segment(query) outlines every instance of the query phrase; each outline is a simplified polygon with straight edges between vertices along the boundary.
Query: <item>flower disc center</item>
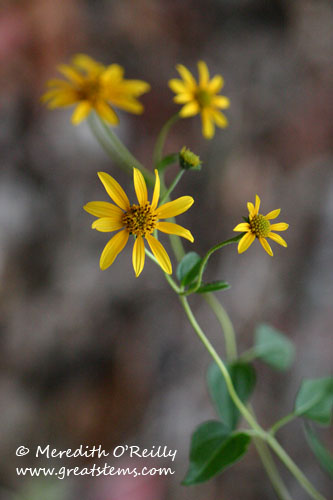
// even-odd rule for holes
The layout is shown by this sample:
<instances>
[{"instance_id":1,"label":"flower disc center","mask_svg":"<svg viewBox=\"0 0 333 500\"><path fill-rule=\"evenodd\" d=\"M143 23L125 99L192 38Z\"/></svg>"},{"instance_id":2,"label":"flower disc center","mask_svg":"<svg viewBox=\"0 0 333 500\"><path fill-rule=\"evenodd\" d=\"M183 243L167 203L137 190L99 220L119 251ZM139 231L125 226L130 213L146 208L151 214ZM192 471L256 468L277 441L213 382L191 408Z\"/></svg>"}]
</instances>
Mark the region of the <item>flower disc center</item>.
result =
<instances>
[{"instance_id":1,"label":"flower disc center","mask_svg":"<svg viewBox=\"0 0 333 500\"><path fill-rule=\"evenodd\" d=\"M209 92L203 89L198 89L196 93L196 98L201 108L208 107L211 103L211 96Z\"/></svg>"},{"instance_id":2,"label":"flower disc center","mask_svg":"<svg viewBox=\"0 0 333 500\"><path fill-rule=\"evenodd\" d=\"M85 80L80 86L78 90L79 101L80 100L87 100L91 102L92 101L96 99L100 93L101 89L101 85L98 78L96 78L98 77L87 80Z\"/></svg>"},{"instance_id":3,"label":"flower disc center","mask_svg":"<svg viewBox=\"0 0 333 500\"><path fill-rule=\"evenodd\" d=\"M133 234L137 236L144 236L152 233L156 226L157 217L152 210L149 202L142 206L134 204L130 206L129 210L123 214L122 220L125 227L126 227L130 234Z\"/></svg>"},{"instance_id":4,"label":"flower disc center","mask_svg":"<svg viewBox=\"0 0 333 500\"><path fill-rule=\"evenodd\" d=\"M251 229L252 233L254 233L256 237L267 237L270 232L270 222L263 215L259 214L257 214L251 219L250 224Z\"/></svg>"}]
</instances>

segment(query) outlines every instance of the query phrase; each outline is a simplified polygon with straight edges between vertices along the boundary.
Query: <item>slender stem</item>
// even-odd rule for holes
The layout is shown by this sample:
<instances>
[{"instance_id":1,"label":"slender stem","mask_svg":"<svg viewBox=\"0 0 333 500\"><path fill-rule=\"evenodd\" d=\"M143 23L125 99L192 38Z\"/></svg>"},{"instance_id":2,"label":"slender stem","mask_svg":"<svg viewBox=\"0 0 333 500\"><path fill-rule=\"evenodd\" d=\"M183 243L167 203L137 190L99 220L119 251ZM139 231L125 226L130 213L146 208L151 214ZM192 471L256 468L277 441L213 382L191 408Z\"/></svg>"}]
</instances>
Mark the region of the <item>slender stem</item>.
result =
<instances>
[{"instance_id":1,"label":"slender stem","mask_svg":"<svg viewBox=\"0 0 333 500\"><path fill-rule=\"evenodd\" d=\"M202 280L202 276L207 263L211 255L218 250L225 246L235 242L239 241L243 235L243 233L240 234L230 239L224 241L212 247L206 254L202 260L199 270L197 282L196 281L195 285L185 292L182 294L186 295L189 295L196 292L199 288L201 286Z\"/></svg>"},{"instance_id":2,"label":"slender stem","mask_svg":"<svg viewBox=\"0 0 333 500\"><path fill-rule=\"evenodd\" d=\"M260 457L261 461L266 472L277 495L280 500L293 500L289 493L285 485L282 480L271 455L270 451L265 442L261 439L254 436L254 444Z\"/></svg>"},{"instance_id":3,"label":"slender stem","mask_svg":"<svg viewBox=\"0 0 333 500\"><path fill-rule=\"evenodd\" d=\"M166 273L164 273L166 279L173 290L179 295L180 289L176 283L171 276ZM152 253L146 248L145 247L145 252L148 257L160 267L160 265L158 261Z\"/></svg>"},{"instance_id":4,"label":"slender stem","mask_svg":"<svg viewBox=\"0 0 333 500\"><path fill-rule=\"evenodd\" d=\"M236 392L229 373L225 365L208 339L198 323L190 307L186 297L179 295L179 299L192 326L199 338L206 348L220 369L223 375L230 395L235 405L246 420L253 429L258 431L262 435L264 432L246 407L239 398Z\"/></svg>"},{"instance_id":5,"label":"slender stem","mask_svg":"<svg viewBox=\"0 0 333 500\"><path fill-rule=\"evenodd\" d=\"M211 308L216 316L216 317L219 322L224 333L227 361L231 362L237 359L237 347L234 328L232 323L226 311L220 302L213 293L204 294L204 298Z\"/></svg>"},{"instance_id":6,"label":"slender stem","mask_svg":"<svg viewBox=\"0 0 333 500\"><path fill-rule=\"evenodd\" d=\"M179 114L177 113L171 117L164 125L161 130L158 136L155 146L153 154L153 164L157 169L157 166L161 160L162 158L164 144L169 131L173 125L173 124L177 122L179 118Z\"/></svg>"},{"instance_id":7,"label":"slender stem","mask_svg":"<svg viewBox=\"0 0 333 500\"><path fill-rule=\"evenodd\" d=\"M285 425L294 419L297 418L297 414L296 416L295 413L292 412L276 422L269 430L268 432L273 435L283 426Z\"/></svg>"},{"instance_id":8,"label":"slender stem","mask_svg":"<svg viewBox=\"0 0 333 500\"><path fill-rule=\"evenodd\" d=\"M161 206L169 197L172 192L182 177L185 171L182 169L181 169L176 176L172 182L169 187L163 195L162 199L160 201Z\"/></svg>"},{"instance_id":9,"label":"slender stem","mask_svg":"<svg viewBox=\"0 0 333 500\"><path fill-rule=\"evenodd\" d=\"M257 354L254 348L251 348L247 350L240 356L240 360L244 362L250 362L257 358Z\"/></svg>"},{"instance_id":10,"label":"slender stem","mask_svg":"<svg viewBox=\"0 0 333 500\"><path fill-rule=\"evenodd\" d=\"M311 498L315 500L326 500L313 486L303 473L289 456L286 452L277 441L274 437L266 433L266 440L276 454L298 481L301 485L305 491L307 491Z\"/></svg>"}]
</instances>

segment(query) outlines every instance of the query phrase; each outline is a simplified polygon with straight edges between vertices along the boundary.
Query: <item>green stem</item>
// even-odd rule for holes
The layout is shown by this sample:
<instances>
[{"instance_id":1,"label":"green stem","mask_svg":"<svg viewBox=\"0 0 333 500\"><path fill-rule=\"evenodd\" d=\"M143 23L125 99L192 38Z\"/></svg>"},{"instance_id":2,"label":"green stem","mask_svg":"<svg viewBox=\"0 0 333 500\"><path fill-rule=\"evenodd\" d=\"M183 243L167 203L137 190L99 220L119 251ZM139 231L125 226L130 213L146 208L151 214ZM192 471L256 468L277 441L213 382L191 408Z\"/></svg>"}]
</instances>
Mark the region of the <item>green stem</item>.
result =
<instances>
[{"instance_id":1,"label":"green stem","mask_svg":"<svg viewBox=\"0 0 333 500\"><path fill-rule=\"evenodd\" d=\"M201 286L202 280L202 276L207 263L211 255L218 250L225 246L238 241L242 238L243 234L244 233L241 234L236 236L230 239L224 241L216 245L209 250L206 254L202 260L199 270L198 277L197 281L194 286L190 287L190 289L185 292L183 292L183 295L189 295L196 292L199 288Z\"/></svg>"},{"instance_id":2,"label":"green stem","mask_svg":"<svg viewBox=\"0 0 333 500\"><path fill-rule=\"evenodd\" d=\"M247 350L238 358L243 362L250 362L257 358L257 354L254 348L251 348Z\"/></svg>"},{"instance_id":3,"label":"green stem","mask_svg":"<svg viewBox=\"0 0 333 500\"><path fill-rule=\"evenodd\" d=\"M268 432L272 435L274 435L280 428L288 423L294 419L297 418L297 415L296 415L292 412L276 422L273 425L269 430Z\"/></svg>"},{"instance_id":4,"label":"green stem","mask_svg":"<svg viewBox=\"0 0 333 500\"><path fill-rule=\"evenodd\" d=\"M315 500L326 500L313 486L303 473L285 451L277 441L274 437L266 433L266 440L276 454L298 481L301 485L305 491L307 491L311 498Z\"/></svg>"},{"instance_id":5,"label":"green stem","mask_svg":"<svg viewBox=\"0 0 333 500\"><path fill-rule=\"evenodd\" d=\"M263 431L249 411L238 396L233 385L230 375L225 365L208 339L198 323L190 307L186 297L179 295L179 299L190 322L197 335L220 369L223 375L230 395L235 405L251 427L262 435L264 431Z\"/></svg>"},{"instance_id":6,"label":"green stem","mask_svg":"<svg viewBox=\"0 0 333 500\"><path fill-rule=\"evenodd\" d=\"M169 131L173 125L173 124L177 122L179 118L179 114L177 113L171 117L164 125L161 130L158 136L155 146L153 154L153 164L156 169L158 165L162 158L164 144Z\"/></svg>"},{"instance_id":7,"label":"green stem","mask_svg":"<svg viewBox=\"0 0 333 500\"><path fill-rule=\"evenodd\" d=\"M163 195L162 199L160 201L161 206L164 203L168 200L170 195L182 177L185 171L180 169L178 173L169 187Z\"/></svg>"},{"instance_id":8,"label":"green stem","mask_svg":"<svg viewBox=\"0 0 333 500\"><path fill-rule=\"evenodd\" d=\"M204 298L211 308L220 324L224 334L226 350L226 356L228 361L231 362L237 359L237 348L234 328L232 323L226 311L215 295L211 293L206 293L208 294L204 294Z\"/></svg>"}]
</instances>

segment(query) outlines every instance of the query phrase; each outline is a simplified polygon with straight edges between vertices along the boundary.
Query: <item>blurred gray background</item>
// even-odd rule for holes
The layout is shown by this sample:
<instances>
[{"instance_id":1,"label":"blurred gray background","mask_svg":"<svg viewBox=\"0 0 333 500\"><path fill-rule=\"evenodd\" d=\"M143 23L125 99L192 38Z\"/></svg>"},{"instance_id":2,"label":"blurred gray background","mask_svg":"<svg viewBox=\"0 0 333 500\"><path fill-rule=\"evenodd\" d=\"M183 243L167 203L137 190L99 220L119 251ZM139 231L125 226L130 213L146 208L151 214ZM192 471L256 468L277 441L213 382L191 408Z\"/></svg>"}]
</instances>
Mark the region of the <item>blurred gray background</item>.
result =
<instances>
[{"instance_id":1,"label":"blurred gray background","mask_svg":"<svg viewBox=\"0 0 333 500\"><path fill-rule=\"evenodd\" d=\"M136 156L151 170L152 148L160 127L178 108L166 83L177 75L174 66L182 62L196 75L196 61L205 59L212 74L222 74L225 79L224 95L230 97L229 128L217 131L213 142L202 139L199 117L183 120L174 127L166 145L166 152L178 151L184 144L200 155L204 169L185 176L173 195L193 194L196 204L176 221L192 230L196 244L185 243L186 249L204 253L217 242L232 236L232 229L246 213L246 201L253 201L256 193L261 197L263 213L281 207L281 220L291 224L285 235L288 250L274 244L274 259L270 258L257 242L241 257L232 245L211 258L206 277L228 280L233 288L219 294L234 323L241 352L252 345L254 325L264 320L287 334L297 344L296 364L287 373L277 373L256 362L258 381L253 401L262 424L267 427L290 411L301 379L328 375L332 356L332 291L333 189L332 164L333 101L332 82L333 28L332 5L328 0L183 0L179 2L156 0L65 0L2 0L0 4L0 151L0 292L1 296L0 425L0 498L6 500L124 500L275 499L274 494L253 447L244 460L211 482L187 489L179 484L187 471L190 434L203 420L216 418L205 387L205 372L211 361L187 322L178 301L168 287L161 272L148 260L140 279L134 279L130 244L109 270L101 272L97 262L109 235L90 230L92 218L81 209L87 201L108 199L96 174L99 169L110 173L133 195L132 181L119 171L92 137L87 124L74 128L70 123L71 110L46 111L39 102L47 80L56 76L56 64L68 61L74 53L84 52L107 64L116 62L125 67L126 77L147 80L153 89L142 98L146 111L141 117L120 113L121 124L115 131ZM160 444L179 450L175 462L148 460L153 467L172 466L176 471L172 477L114 478L29 479L16 476L15 466L42 466L46 463L30 456L17 459L14 450L22 444L31 448L49 443L58 450L100 443L107 451L122 443L149 447ZM328 482L305 443L300 422L294 422L279 432L280 441L322 493L328 495ZM214 317L200 297L191 301L200 322L220 353L224 353L223 337ZM291 477L280 468L294 499L301 500L307 497ZM61 465L89 466L90 460L63 461ZM319 433L327 441L328 431Z\"/></svg>"}]
</instances>

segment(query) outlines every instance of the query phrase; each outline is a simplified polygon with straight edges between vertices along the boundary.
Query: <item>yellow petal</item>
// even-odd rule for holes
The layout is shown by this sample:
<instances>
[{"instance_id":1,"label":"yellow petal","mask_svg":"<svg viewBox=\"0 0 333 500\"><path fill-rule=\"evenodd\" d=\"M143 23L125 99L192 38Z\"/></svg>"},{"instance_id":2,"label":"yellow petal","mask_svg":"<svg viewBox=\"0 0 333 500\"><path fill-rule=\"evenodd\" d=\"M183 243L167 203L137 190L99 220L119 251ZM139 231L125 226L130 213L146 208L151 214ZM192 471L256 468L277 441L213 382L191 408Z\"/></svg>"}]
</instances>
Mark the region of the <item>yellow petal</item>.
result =
<instances>
[{"instance_id":1,"label":"yellow petal","mask_svg":"<svg viewBox=\"0 0 333 500\"><path fill-rule=\"evenodd\" d=\"M172 91L178 94L184 93L187 92L187 88L181 80L177 79L173 79L169 80L168 84Z\"/></svg>"},{"instance_id":2,"label":"yellow petal","mask_svg":"<svg viewBox=\"0 0 333 500\"><path fill-rule=\"evenodd\" d=\"M151 87L149 83L146 82L141 80L123 80L121 84L123 91L136 97L140 96L140 95L149 91Z\"/></svg>"},{"instance_id":3,"label":"yellow petal","mask_svg":"<svg viewBox=\"0 0 333 500\"><path fill-rule=\"evenodd\" d=\"M259 237L259 240L262 246L267 253L271 256L273 256L273 252L269 244L265 238L261 237Z\"/></svg>"},{"instance_id":4,"label":"yellow petal","mask_svg":"<svg viewBox=\"0 0 333 500\"><path fill-rule=\"evenodd\" d=\"M268 235L269 239L270 238L277 243L284 247L287 247L287 243L286 242L280 235L270 232Z\"/></svg>"},{"instance_id":5,"label":"yellow petal","mask_svg":"<svg viewBox=\"0 0 333 500\"><path fill-rule=\"evenodd\" d=\"M90 102L86 101L81 101L76 107L73 113L71 118L72 124L77 125L83 121L89 114L91 110L91 106Z\"/></svg>"},{"instance_id":6,"label":"yellow petal","mask_svg":"<svg viewBox=\"0 0 333 500\"><path fill-rule=\"evenodd\" d=\"M191 207L194 202L193 198L189 196L184 196L174 200L166 203L157 208L156 212L158 219L164 219L176 216L186 211Z\"/></svg>"},{"instance_id":7,"label":"yellow petal","mask_svg":"<svg viewBox=\"0 0 333 500\"><path fill-rule=\"evenodd\" d=\"M106 83L104 84L116 83L120 82L122 79L124 74L124 70L120 65L116 64L112 64L107 67L101 76L101 82Z\"/></svg>"},{"instance_id":8,"label":"yellow petal","mask_svg":"<svg viewBox=\"0 0 333 500\"><path fill-rule=\"evenodd\" d=\"M269 220L277 218L279 216L281 209L277 209L275 210L274 210L268 213L265 217L265 218Z\"/></svg>"},{"instance_id":9,"label":"yellow petal","mask_svg":"<svg viewBox=\"0 0 333 500\"><path fill-rule=\"evenodd\" d=\"M187 92L188 93L181 93L175 96L173 99L174 102L180 104L184 104L192 100L193 99L193 95L192 94Z\"/></svg>"},{"instance_id":10,"label":"yellow petal","mask_svg":"<svg viewBox=\"0 0 333 500\"><path fill-rule=\"evenodd\" d=\"M72 85L67 81L59 79L51 79L47 81L47 86L50 87L71 88L72 88Z\"/></svg>"},{"instance_id":11,"label":"yellow petal","mask_svg":"<svg viewBox=\"0 0 333 500\"><path fill-rule=\"evenodd\" d=\"M244 222L237 225L233 230L233 231L248 232L250 230L250 226L249 224Z\"/></svg>"},{"instance_id":12,"label":"yellow petal","mask_svg":"<svg viewBox=\"0 0 333 500\"><path fill-rule=\"evenodd\" d=\"M214 125L214 123L212 117L207 109L203 109L201 113L202 123L202 132L204 137L208 139L211 139L214 135L215 130Z\"/></svg>"},{"instance_id":13,"label":"yellow petal","mask_svg":"<svg viewBox=\"0 0 333 500\"><path fill-rule=\"evenodd\" d=\"M198 63L199 83L200 86L205 87L207 86L209 79L209 71L207 65L204 61L199 61Z\"/></svg>"},{"instance_id":14,"label":"yellow petal","mask_svg":"<svg viewBox=\"0 0 333 500\"><path fill-rule=\"evenodd\" d=\"M99 115L104 120L112 125L117 125L119 121L118 117L114 111L106 102L102 100L98 100L95 104L94 106L96 111Z\"/></svg>"},{"instance_id":15,"label":"yellow petal","mask_svg":"<svg viewBox=\"0 0 333 500\"><path fill-rule=\"evenodd\" d=\"M192 101L187 104L185 104L180 111L179 114L182 118L190 117L196 115L200 110L199 103L196 101Z\"/></svg>"},{"instance_id":16,"label":"yellow petal","mask_svg":"<svg viewBox=\"0 0 333 500\"><path fill-rule=\"evenodd\" d=\"M212 106L215 106L221 109L225 109L229 107L230 105L230 101L227 97L223 96L217 96L212 99Z\"/></svg>"},{"instance_id":17,"label":"yellow petal","mask_svg":"<svg viewBox=\"0 0 333 500\"><path fill-rule=\"evenodd\" d=\"M100 258L100 267L103 271L110 266L114 261L118 255L124 248L128 240L129 234L126 230L122 230L111 238L112 239L108 242L103 251Z\"/></svg>"},{"instance_id":18,"label":"yellow petal","mask_svg":"<svg viewBox=\"0 0 333 500\"><path fill-rule=\"evenodd\" d=\"M172 267L169 256L163 246L156 238L149 234L147 234L146 237L147 240L152 252L165 273L169 274L173 273L172 272Z\"/></svg>"},{"instance_id":19,"label":"yellow petal","mask_svg":"<svg viewBox=\"0 0 333 500\"><path fill-rule=\"evenodd\" d=\"M121 208L126 211L130 208L130 204L128 198L126 194L122 188L116 180L108 174L103 172L98 172L98 175L106 190L111 199Z\"/></svg>"},{"instance_id":20,"label":"yellow petal","mask_svg":"<svg viewBox=\"0 0 333 500\"><path fill-rule=\"evenodd\" d=\"M214 109L211 109L210 111L211 115L215 122L217 126L223 128L227 127L228 123L226 116L219 111Z\"/></svg>"},{"instance_id":21,"label":"yellow petal","mask_svg":"<svg viewBox=\"0 0 333 500\"><path fill-rule=\"evenodd\" d=\"M270 229L276 231L283 231L288 229L289 225L289 224L280 222L282 223L271 224Z\"/></svg>"},{"instance_id":22,"label":"yellow petal","mask_svg":"<svg viewBox=\"0 0 333 500\"><path fill-rule=\"evenodd\" d=\"M73 57L72 61L74 65L90 74L97 74L103 71L104 67L102 64L96 61L87 55L85 54L78 54Z\"/></svg>"},{"instance_id":23,"label":"yellow petal","mask_svg":"<svg viewBox=\"0 0 333 500\"><path fill-rule=\"evenodd\" d=\"M182 237L192 242L194 241L194 239L190 231L179 225L174 223L166 222L158 222L156 226L159 231L169 234L174 234Z\"/></svg>"},{"instance_id":24,"label":"yellow petal","mask_svg":"<svg viewBox=\"0 0 333 500\"><path fill-rule=\"evenodd\" d=\"M158 204L160 193L160 180L159 176L158 171L157 169L154 170L155 174L155 183L152 201L151 204L152 211L153 210L155 210Z\"/></svg>"},{"instance_id":25,"label":"yellow petal","mask_svg":"<svg viewBox=\"0 0 333 500\"><path fill-rule=\"evenodd\" d=\"M121 97L117 96L118 97L114 98L112 96L108 99L113 105L128 112L135 114L139 114L143 113L144 109L143 105L137 100L131 97L125 96Z\"/></svg>"},{"instance_id":26,"label":"yellow petal","mask_svg":"<svg viewBox=\"0 0 333 500\"><path fill-rule=\"evenodd\" d=\"M144 267L145 257L145 250L143 238L140 236L138 236L135 241L133 249L132 258L133 267L136 275L136 277L138 277L142 271Z\"/></svg>"},{"instance_id":27,"label":"yellow petal","mask_svg":"<svg viewBox=\"0 0 333 500\"><path fill-rule=\"evenodd\" d=\"M258 195L256 195L256 197L254 211L253 215L257 215L259 211L260 205L260 199Z\"/></svg>"},{"instance_id":28,"label":"yellow petal","mask_svg":"<svg viewBox=\"0 0 333 500\"><path fill-rule=\"evenodd\" d=\"M111 232L120 229L124 227L124 225L120 217L117 221L117 219L108 217L104 217L98 219L94 221L92 225L92 229L95 229L101 232Z\"/></svg>"},{"instance_id":29,"label":"yellow petal","mask_svg":"<svg viewBox=\"0 0 333 500\"><path fill-rule=\"evenodd\" d=\"M196 80L194 78L191 73L184 65L178 64L176 67L177 71L178 71L187 87L191 89L196 88L197 86Z\"/></svg>"},{"instance_id":30,"label":"yellow petal","mask_svg":"<svg viewBox=\"0 0 333 500\"><path fill-rule=\"evenodd\" d=\"M238 253L240 254L246 251L250 246L253 242L255 238L255 236L252 232L248 232L242 237L238 244Z\"/></svg>"},{"instance_id":31,"label":"yellow petal","mask_svg":"<svg viewBox=\"0 0 333 500\"><path fill-rule=\"evenodd\" d=\"M250 219L254 216L254 212L255 210L254 206L252 202L248 202L247 205L247 206L249 213Z\"/></svg>"},{"instance_id":32,"label":"yellow petal","mask_svg":"<svg viewBox=\"0 0 333 500\"><path fill-rule=\"evenodd\" d=\"M145 181L143 176L141 172L137 168L133 168L134 186L138 201L141 206L145 205L147 203L148 197L147 189Z\"/></svg>"},{"instance_id":33,"label":"yellow petal","mask_svg":"<svg viewBox=\"0 0 333 500\"><path fill-rule=\"evenodd\" d=\"M74 92L68 90L64 91L59 91L57 95L50 99L51 100L47 103L47 107L50 109L54 109L58 107L64 107L69 106L73 104L78 101L77 97Z\"/></svg>"},{"instance_id":34,"label":"yellow petal","mask_svg":"<svg viewBox=\"0 0 333 500\"><path fill-rule=\"evenodd\" d=\"M215 75L211 80L208 85L208 90L212 93L217 93L222 89L224 82L223 77L219 75Z\"/></svg>"},{"instance_id":35,"label":"yellow petal","mask_svg":"<svg viewBox=\"0 0 333 500\"><path fill-rule=\"evenodd\" d=\"M68 78L71 81L77 84L81 84L84 80L84 79L77 70L68 65L63 64L58 66L58 71Z\"/></svg>"},{"instance_id":36,"label":"yellow petal","mask_svg":"<svg viewBox=\"0 0 333 500\"><path fill-rule=\"evenodd\" d=\"M118 207L108 202L96 201L98 202L90 202L86 204L83 208L89 213L97 217L103 218L104 217L115 218L117 221L123 215L123 211Z\"/></svg>"}]
</instances>

